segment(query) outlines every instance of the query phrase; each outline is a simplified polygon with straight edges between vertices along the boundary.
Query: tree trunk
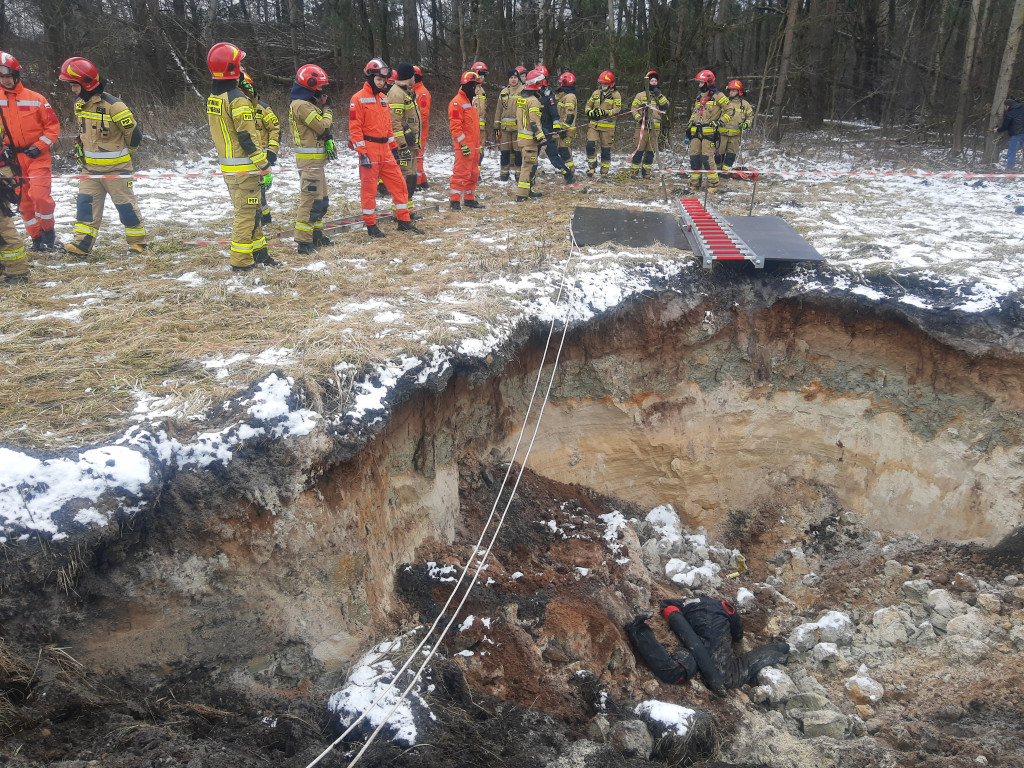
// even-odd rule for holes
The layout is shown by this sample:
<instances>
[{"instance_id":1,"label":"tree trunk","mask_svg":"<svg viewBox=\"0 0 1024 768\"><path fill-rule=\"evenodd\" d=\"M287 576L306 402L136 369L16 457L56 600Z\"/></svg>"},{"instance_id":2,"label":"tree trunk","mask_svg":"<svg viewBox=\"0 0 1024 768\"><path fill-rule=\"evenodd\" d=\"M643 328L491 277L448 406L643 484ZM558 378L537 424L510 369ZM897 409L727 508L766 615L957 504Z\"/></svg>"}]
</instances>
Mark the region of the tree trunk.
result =
<instances>
[{"instance_id":1,"label":"tree trunk","mask_svg":"<svg viewBox=\"0 0 1024 768\"><path fill-rule=\"evenodd\" d=\"M419 30L416 0L403 0L402 6L403 10L403 26L405 54L409 62L417 62L419 59L418 44L419 40Z\"/></svg>"},{"instance_id":2,"label":"tree trunk","mask_svg":"<svg viewBox=\"0 0 1024 768\"><path fill-rule=\"evenodd\" d=\"M1024 25L1024 0L1016 0L1011 18L1006 46L1003 55L993 97L989 118L984 151L984 163L994 163L998 155L998 151L993 130L1000 126L1003 103L1007 96L1015 62L1021 39L1022 29Z\"/></svg>"},{"instance_id":3,"label":"tree trunk","mask_svg":"<svg viewBox=\"0 0 1024 768\"><path fill-rule=\"evenodd\" d=\"M783 112L787 81L793 50L793 43L798 11L802 0L789 0L788 5L782 52L773 103L773 120L769 126L767 133L770 139L776 141L780 139L782 134L782 126Z\"/></svg>"},{"instance_id":4,"label":"tree trunk","mask_svg":"<svg viewBox=\"0 0 1024 768\"><path fill-rule=\"evenodd\" d=\"M614 70L615 64L615 44L616 40L615 31L615 11L614 0L608 0L607 5L608 21L609 55L609 68Z\"/></svg>"},{"instance_id":5,"label":"tree trunk","mask_svg":"<svg viewBox=\"0 0 1024 768\"><path fill-rule=\"evenodd\" d=\"M452 10L457 26L460 57L460 68L467 67L470 63L467 58L465 38L462 3L461 0L453 0L452 5Z\"/></svg>"},{"instance_id":6,"label":"tree trunk","mask_svg":"<svg viewBox=\"0 0 1024 768\"><path fill-rule=\"evenodd\" d=\"M954 121L952 140L952 154L959 155L963 152L964 128L967 114L971 104L971 79L974 63L978 26L982 0L971 0L968 22L968 28L957 103L957 108Z\"/></svg>"}]
</instances>

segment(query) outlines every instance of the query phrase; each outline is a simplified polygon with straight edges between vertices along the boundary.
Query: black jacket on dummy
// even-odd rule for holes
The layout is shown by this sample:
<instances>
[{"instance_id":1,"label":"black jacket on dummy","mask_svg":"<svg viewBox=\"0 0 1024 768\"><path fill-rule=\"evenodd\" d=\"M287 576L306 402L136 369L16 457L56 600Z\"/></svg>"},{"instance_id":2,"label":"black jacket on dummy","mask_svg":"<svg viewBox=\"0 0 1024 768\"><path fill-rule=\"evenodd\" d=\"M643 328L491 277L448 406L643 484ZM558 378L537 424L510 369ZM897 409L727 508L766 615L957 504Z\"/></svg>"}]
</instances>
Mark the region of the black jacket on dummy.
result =
<instances>
[{"instance_id":1,"label":"black jacket on dummy","mask_svg":"<svg viewBox=\"0 0 1024 768\"><path fill-rule=\"evenodd\" d=\"M720 695L727 688L736 688L755 681L761 668L785 662L790 649L787 643L765 644L737 657L732 654L732 643L743 639L742 622L734 607L726 600L701 596L687 601L665 601L663 613L670 627L685 647L671 654L658 642L652 629L639 617L626 626L627 635L647 664L663 683L681 683L690 679L699 671L708 687Z\"/></svg>"},{"instance_id":2,"label":"black jacket on dummy","mask_svg":"<svg viewBox=\"0 0 1024 768\"><path fill-rule=\"evenodd\" d=\"M541 126L546 138L546 153L553 166L564 174L568 171L564 160L560 157L554 127L555 123L560 121L557 100L553 92L549 87L546 86L537 94L542 106L541 119Z\"/></svg>"},{"instance_id":3,"label":"black jacket on dummy","mask_svg":"<svg viewBox=\"0 0 1024 768\"><path fill-rule=\"evenodd\" d=\"M1015 101L1014 104L1006 108L1001 126L997 132L1008 132L1008 135L1013 136L1024 134L1024 106Z\"/></svg>"}]
</instances>

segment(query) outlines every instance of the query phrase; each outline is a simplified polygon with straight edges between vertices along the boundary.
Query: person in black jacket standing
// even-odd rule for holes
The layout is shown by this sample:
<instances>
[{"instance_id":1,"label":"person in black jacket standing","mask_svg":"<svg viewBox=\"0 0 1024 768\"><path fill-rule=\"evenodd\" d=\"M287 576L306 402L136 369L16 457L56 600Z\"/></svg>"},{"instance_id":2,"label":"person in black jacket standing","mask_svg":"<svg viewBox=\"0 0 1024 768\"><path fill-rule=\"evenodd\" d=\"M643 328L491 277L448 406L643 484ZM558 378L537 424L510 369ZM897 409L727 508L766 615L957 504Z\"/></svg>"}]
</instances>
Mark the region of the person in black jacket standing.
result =
<instances>
[{"instance_id":1,"label":"person in black jacket standing","mask_svg":"<svg viewBox=\"0 0 1024 768\"><path fill-rule=\"evenodd\" d=\"M1017 152L1024 140L1024 106L1015 100L1007 98L1004 102L1006 109L1001 127L995 129L995 133L1008 132L1009 140L1006 170L1010 171L1014 169Z\"/></svg>"},{"instance_id":2,"label":"person in black jacket standing","mask_svg":"<svg viewBox=\"0 0 1024 768\"><path fill-rule=\"evenodd\" d=\"M704 595L684 601L666 600L661 603L662 615L684 646L671 654L658 642L653 630L645 623L650 614L637 615L625 628L628 637L656 676L664 683L684 683L700 672L706 686L718 695L723 695L728 688L737 688L756 681L758 673L765 667L786 662L790 648L787 643L769 643L737 656L733 656L732 643L743 639L742 621L735 608L729 601Z\"/></svg>"}]
</instances>

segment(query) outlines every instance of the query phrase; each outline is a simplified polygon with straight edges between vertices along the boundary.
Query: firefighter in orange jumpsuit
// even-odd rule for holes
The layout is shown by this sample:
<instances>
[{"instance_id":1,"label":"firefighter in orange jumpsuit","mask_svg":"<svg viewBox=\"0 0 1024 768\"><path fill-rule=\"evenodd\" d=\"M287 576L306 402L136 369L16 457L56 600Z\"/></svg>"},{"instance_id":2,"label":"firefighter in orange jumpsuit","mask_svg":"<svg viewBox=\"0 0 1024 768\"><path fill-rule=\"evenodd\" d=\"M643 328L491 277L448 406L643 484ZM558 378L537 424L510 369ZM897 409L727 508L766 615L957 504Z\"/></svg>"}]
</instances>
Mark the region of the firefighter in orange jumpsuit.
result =
<instances>
[{"instance_id":1,"label":"firefighter in orange jumpsuit","mask_svg":"<svg viewBox=\"0 0 1024 768\"><path fill-rule=\"evenodd\" d=\"M392 131L391 114L386 94L387 78L392 72L385 62L376 58L369 61L363 69L367 83L351 98L349 119L350 145L358 154L361 189L362 218L371 237L385 237L377 225L376 208L376 190L379 177L392 196L398 222L397 230L423 233L411 222L406 184L397 162L398 146Z\"/></svg>"},{"instance_id":2,"label":"firefighter in orange jumpsuit","mask_svg":"<svg viewBox=\"0 0 1024 768\"><path fill-rule=\"evenodd\" d=\"M455 161L450 184L450 208L455 211L461 211L463 207L479 209L484 208L475 198L475 191L480 177L481 131L481 119L476 107L476 90L479 83L479 75L471 69L462 75L460 81L460 89L448 105L448 116L455 154Z\"/></svg>"},{"instance_id":3,"label":"firefighter in orange jumpsuit","mask_svg":"<svg viewBox=\"0 0 1024 768\"><path fill-rule=\"evenodd\" d=\"M426 144L429 131L429 117L431 105L431 94L424 84L422 69L418 66L414 66L415 78L414 92L417 105L420 111L421 131L418 141L417 166L417 190L425 190L430 188L424 167L424 160Z\"/></svg>"},{"instance_id":4,"label":"firefighter in orange jumpsuit","mask_svg":"<svg viewBox=\"0 0 1024 768\"><path fill-rule=\"evenodd\" d=\"M54 250L55 245L54 220L55 205L51 195L51 149L60 132L59 120L51 106L42 94L26 89L20 80L21 66L15 57L8 53L0 51L0 104L8 134L7 139L18 156L17 160L26 181L21 188L20 212L27 232L32 239L32 249L38 251Z\"/></svg>"}]
</instances>

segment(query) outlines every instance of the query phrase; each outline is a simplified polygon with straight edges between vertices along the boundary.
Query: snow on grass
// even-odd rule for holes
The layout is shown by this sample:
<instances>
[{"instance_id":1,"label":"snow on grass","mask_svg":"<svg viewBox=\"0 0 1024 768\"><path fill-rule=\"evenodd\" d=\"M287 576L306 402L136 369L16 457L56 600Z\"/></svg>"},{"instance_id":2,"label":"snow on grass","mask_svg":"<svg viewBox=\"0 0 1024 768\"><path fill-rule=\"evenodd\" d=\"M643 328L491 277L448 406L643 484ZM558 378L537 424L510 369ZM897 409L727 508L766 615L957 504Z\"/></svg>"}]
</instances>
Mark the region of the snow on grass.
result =
<instances>
[{"instance_id":1,"label":"snow on grass","mask_svg":"<svg viewBox=\"0 0 1024 768\"><path fill-rule=\"evenodd\" d=\"M679 737L687 736L696 717L696 711L676 704L654 700L647 700L638 704L634 710L637 715L665 726L666 730Z\"/></svg>"}]
</instances>

